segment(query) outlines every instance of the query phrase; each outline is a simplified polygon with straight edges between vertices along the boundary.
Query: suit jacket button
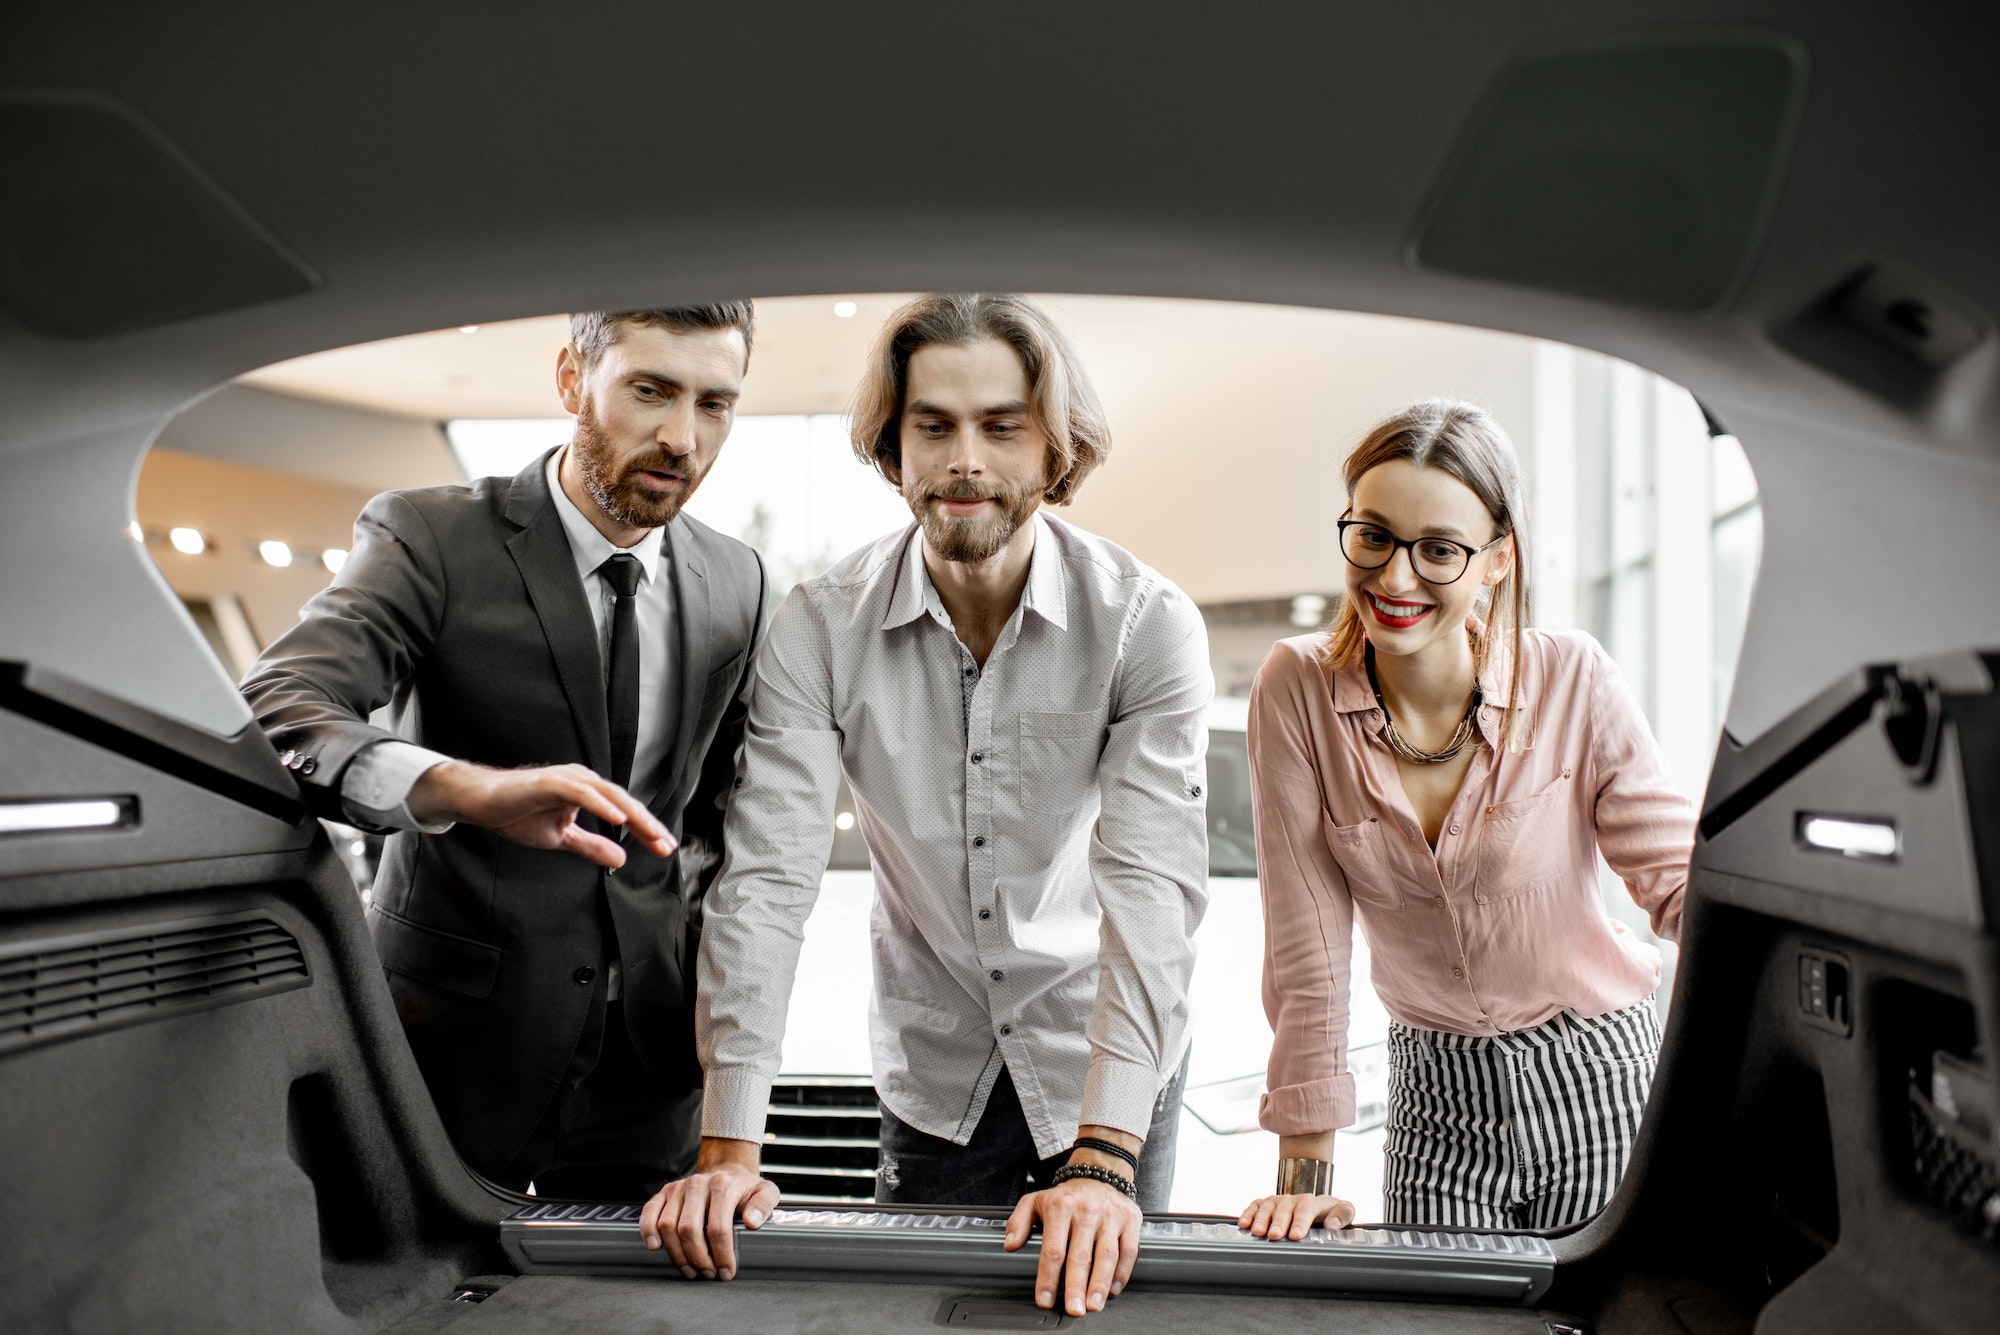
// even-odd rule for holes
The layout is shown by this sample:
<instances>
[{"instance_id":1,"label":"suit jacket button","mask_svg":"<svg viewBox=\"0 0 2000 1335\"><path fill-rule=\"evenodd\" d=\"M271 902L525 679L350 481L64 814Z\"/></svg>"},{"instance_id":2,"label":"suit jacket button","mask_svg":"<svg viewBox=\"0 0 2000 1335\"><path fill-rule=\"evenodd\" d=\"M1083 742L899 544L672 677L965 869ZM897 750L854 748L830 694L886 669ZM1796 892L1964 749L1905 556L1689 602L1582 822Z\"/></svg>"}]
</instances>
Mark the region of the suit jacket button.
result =
<instances>
[{"instance_id":1,"label":"suit jacket button","mask_svg":"<svg viewBox=\"0 0 2000 1335\"><path fill-rule=\"evenodd\" d=\"M316 757L307 756L300 764L299 771L302 775L310 775L315 772L317 765Z\"/></svg>"},{"instance_id":2,"label":"suit jacket button","mask_svg":"<svg viewBox=\"0 0 2000 1335\"><path fill-rule=\"evenodd\" d=\"M278 758L281 764L289 768L297 754L296 750L288 749L279 754Z\"/></svg>"},{"instance_id":3,"label":"suit jacket button","mask_svg":"<svg viewBox=\"0 0 2000 1335\"><path fill-rule=\"evenodd\" d=\"M595 969L590 966L581 966L574 971L573 978L578 985L588 985L592 983L596 975Z\"/></svg>"}]
</instances>

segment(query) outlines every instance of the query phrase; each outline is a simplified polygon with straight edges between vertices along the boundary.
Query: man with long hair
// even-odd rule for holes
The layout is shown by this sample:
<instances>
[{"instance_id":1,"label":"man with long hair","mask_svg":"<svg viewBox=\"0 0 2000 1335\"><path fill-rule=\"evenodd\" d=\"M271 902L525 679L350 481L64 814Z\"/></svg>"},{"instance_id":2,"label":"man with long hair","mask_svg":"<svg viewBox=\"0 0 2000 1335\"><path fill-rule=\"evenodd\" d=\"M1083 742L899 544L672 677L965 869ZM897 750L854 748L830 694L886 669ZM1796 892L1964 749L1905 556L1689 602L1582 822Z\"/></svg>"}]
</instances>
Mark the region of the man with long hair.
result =
<instances>
[{"instance_id":1,"label":"man with long hair","mask_svg":"<svg viewBox=\"0 0 2000 1335\"><path fill-rule=\"evenodd\" d=\"M701 1093L692 1022L692 960L704 894L722 862L722 815L741 740L750 663L764 599L762 565L752 550L680 513L726 441L749 355L753 312L741 303L576 316L555 368L557 397L575 418L573 439L544 453L514 478L382 494L359 517L353 556L245 678L245 695L315 813L393 834L372 897L368 923L411 1045L444 1121L466 1163L500 1184L549 1196L637 1200L693 1164ZM395 711L394 731L369 722L384 704Z\"/></svg>"},{"instance_id":2,"label":"man with long hair","mask_svg":"<svg viewBox=\"0 0 2000 1335\"><path fill-rule=\"evenodd\" d=\"M1038 1303L1082 1316L1122 1288L1135 1258L1142 1209L1166 1208L1186 1058L1191 939L1205 906L1204 717L1212 692L1203 621L1182 592L1117 546L1045 515L1043 505L1066 503L1109 451L1109 430L1074 347L1042 308L1020 296L935 295L912 301L884 328L853 408L853 446L908 501L916 521L797 587L776 616L755 676L745 759L727 823L731 862L711 895L701 956L698 1022L706 1088L699 1170L649 1201L640 1228L691 1276L734 1274L733 1217L757 1227L780 1199L758 1156L801 939L829 855L836 784L846 770L875 869L873 1051L882 1126L876 1196L885 1202L1011 1206L1009 1250L1043 1225Z\"/></svg>"}]
</instances>

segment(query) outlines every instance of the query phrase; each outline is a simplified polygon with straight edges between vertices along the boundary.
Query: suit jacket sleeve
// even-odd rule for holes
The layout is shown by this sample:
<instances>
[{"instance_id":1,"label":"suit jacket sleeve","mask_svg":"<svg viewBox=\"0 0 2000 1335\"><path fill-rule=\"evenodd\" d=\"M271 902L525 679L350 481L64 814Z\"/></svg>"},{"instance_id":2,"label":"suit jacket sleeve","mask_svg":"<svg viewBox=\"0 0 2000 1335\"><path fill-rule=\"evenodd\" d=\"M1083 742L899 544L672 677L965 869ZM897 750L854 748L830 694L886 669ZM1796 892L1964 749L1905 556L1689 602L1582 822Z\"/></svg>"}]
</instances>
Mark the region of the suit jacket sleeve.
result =
<instances>
[{"instance_id":1,"label":"suit jacket sleeve","mask_svg":"<svg viewBox=\"0 0 2000 1335\"><path fill-rule=\"evenodd\" d=\"M356 523L354 550L331 586L308 602L298 623L264 650L241 686L259 725L276 748L295 750L313 762L294 771L309 810L328 819L351 820L341 803L341 785L350 762L366 748L397 736L366 721L411 677L434 641L442 621L446 592L443 564L434 535L418 510L404 496L387 492L371 500Z\"/></svg>"},{"instance_id":2,"label":"suit jacket sleeve","mask_svg":"<svg viewBox=\"0 0 2000 1335\"><path fill-rule=\"evenodd\" d=\"M700 928L699 906L721 868L724 854L723 829L744 741L749 696L757 654L763 635L767 592L765 572L760 558L752 551L756 571L750 647L744 653L738 679L725 712L705 754L700 759L697 781L681 822L681 874L688 893L690 909L689 958L692 962Z\"/></svg>"}]
</instances>

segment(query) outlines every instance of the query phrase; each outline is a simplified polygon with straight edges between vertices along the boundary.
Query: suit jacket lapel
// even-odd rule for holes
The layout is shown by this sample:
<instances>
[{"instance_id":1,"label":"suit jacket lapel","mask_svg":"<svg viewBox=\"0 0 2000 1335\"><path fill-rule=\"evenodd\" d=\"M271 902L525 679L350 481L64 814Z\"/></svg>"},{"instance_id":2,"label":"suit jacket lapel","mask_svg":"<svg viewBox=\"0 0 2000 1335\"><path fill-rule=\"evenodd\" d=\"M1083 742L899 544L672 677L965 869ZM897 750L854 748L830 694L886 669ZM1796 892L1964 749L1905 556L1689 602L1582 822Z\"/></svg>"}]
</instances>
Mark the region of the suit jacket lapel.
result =
<instances>
[{"instance_id":1,"label":"suit jacket lapel","mask_svg":"<svg viewBox=\"0 0 2000 1335\"><path fill-rule=\"evenodd\" d=\"M601 775L610 772L610 745L607 706L596 630L569 543L546 484L546 453L515 477L504 512L509 520L523 527L506 545L519 570L551 652L583 746L586 764Z\"/></svg>"},{"instance_id":2,"label":"suit jacket lapel","mask_svg":"<svg viewBox=\"0 0 2000 1335\"><path fill-rule=\"evenodd\" d=\"M679 627L680 699L674 758L668 782L662 786L653 803L656 812L664 809L680 789L693 757L692 753L704 685L710 666L707 649L714 641L711 623L712 609L704 562L686 530L670 524L666 533Z\"/></svg>"}]
</instances>

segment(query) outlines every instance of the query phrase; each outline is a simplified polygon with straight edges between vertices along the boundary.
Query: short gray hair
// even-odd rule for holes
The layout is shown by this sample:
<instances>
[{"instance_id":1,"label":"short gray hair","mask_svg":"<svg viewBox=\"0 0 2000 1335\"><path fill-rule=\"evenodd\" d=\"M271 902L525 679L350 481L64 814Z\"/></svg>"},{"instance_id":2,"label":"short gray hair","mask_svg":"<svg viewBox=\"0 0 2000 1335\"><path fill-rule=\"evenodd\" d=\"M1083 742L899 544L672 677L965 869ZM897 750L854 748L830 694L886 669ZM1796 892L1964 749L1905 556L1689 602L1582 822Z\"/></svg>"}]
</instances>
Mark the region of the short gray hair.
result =
<instances>
[{"instance_id":1,"label":"short gray hair","mask_svg":"<svg viewBox=\"0 0 2000 1335\"><path fill-rule=\"evenodd\" d=\"M702 305L619 312L577 312L570 316L570 343L580 354L585 372L593 368L606 350L616 342L624 326L659 327L675 332L733 328L740 331L745 342L746 366L753 336L753 303L747 300Z\"/></svg>"}]
</instances>

